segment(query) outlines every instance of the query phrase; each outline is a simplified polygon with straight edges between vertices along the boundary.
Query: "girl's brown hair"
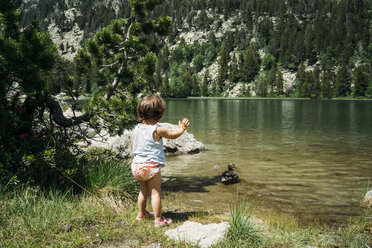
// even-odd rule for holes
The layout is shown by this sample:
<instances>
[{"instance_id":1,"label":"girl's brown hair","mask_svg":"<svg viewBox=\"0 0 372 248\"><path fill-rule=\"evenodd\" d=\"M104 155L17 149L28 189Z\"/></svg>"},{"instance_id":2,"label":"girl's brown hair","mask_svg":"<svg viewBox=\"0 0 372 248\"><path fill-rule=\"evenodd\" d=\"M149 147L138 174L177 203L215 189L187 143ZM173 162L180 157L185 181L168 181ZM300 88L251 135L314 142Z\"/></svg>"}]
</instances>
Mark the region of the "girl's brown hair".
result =
<instances>
[{"instance_id":1,"label":"girl's brown hair","mask_svg":"<svg viewBox=\"0 0 372 248\"><path fill-rule=\"evenodd\" d=\"M159 121L162 117L164 113L166 106L166 104L164 100L159 96L154 94L150 94L141 99L137 107L137 113L138 121L141 122L145 120L152 119L156 121Z\"/></svg>"}]
</instances>

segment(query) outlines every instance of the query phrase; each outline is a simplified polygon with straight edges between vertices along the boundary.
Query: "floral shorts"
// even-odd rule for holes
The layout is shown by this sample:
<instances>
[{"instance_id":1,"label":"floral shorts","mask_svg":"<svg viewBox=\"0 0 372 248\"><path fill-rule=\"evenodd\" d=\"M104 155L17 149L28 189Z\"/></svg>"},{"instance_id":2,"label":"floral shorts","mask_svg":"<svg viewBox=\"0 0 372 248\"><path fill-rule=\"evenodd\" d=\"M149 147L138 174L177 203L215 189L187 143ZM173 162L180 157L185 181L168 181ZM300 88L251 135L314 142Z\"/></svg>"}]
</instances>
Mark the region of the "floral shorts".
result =
<instances>
[{"instance_id":1,"label":"floral shorts","mask_svg":"<svg viewBox=\"0 0 372 248\"><path fill-rule=\"evenodd\" d=\"M138 180L141 181L146 181L150 179L156 175L161 169L164 165L160 163L156 162L148 162L140 163L132 162L131 168L133 176Z\"/></svg>"}]
</instances>

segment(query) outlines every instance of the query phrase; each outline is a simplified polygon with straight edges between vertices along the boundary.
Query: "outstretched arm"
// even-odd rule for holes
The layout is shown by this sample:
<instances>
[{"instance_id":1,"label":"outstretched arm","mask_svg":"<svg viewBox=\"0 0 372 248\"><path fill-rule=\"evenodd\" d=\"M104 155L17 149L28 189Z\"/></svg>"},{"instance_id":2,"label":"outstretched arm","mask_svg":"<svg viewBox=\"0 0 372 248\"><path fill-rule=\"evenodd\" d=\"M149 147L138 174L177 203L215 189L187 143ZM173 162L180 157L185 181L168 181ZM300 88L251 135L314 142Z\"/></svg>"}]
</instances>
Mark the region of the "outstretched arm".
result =
<instances>
[{"instance_id":1,"label":"outstretched arm","mask_svg":"<svg viewBox=\"0 0 372 248\"><path fill-rule=\"evenodd\" d=\"M132 132L131 139L131 144L130 142L131 151L133 151L133 134Z\"/></svg>"},{"instance_id":2,"label":"outstretched arm","mask_svg":"<svg viewBox=\"0 0 372 248\"><path fill-rule=\"evenodd\" d=\"M159 140L161 136L167 139L175 139L182 135L187 128L190 124L189 120L186 118L182 119L184 120L178 122L179 129L176 131L170 131L161 126L157 128L156 132L159 136Z\"/></svg>"}]
</instances>

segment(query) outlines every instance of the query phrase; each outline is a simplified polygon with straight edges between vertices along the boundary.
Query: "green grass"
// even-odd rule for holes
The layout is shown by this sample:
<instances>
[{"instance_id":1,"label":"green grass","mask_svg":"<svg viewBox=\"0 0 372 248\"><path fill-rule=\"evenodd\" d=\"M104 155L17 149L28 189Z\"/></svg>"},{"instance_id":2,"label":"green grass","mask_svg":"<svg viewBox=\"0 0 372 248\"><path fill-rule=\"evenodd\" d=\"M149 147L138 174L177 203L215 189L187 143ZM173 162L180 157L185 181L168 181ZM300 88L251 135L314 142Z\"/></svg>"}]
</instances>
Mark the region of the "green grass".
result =
<instances>
[{"instance_id":1,"label":"green grass","mask_svg":"<svg viewBox=\"0 0 372 248\"><path fill-rule=\"evenodd\" d=\"M129 195L135 195L136 191L136 182L131 174L131 170L129 165L123 163L123 162L114 160L106 163L98 162L90 165L84 168L83 172L85 177L85 187L90 191L94 193L103 189L107 188L111 191L121 192L125 192Z\"/></svg>"},{"instance_id":2,"label":"green grass","mask_svg":"<svg viewBox=\"0 0 372 248\"><path fill-rule=\"evenodd\" d=\"M251 213L248 213L248 205L244 200L240 200L235 203L236 204L230 207L230 218L231 216L230 227L226 237L224 241L215 246L219 248L248 247L261 247L263 243L261 234L254 225L251 220Z\"/></svg>"},{"instance_id":3,"label":"green grass","mask_svg":"<svg viewBox=\"0 0 372 248\"><path fill-rule=\"evenodd\" d=\"M93 160L84 166L84 178L82 185L88 191L76 192L71 190L45 189L24 185L8 187L0 186L0 247L70 247L119 246L140 247L154 243L159 244L163 247L198 247L184 242L166 240L164 233L167 229L176 227L185 221L190 220L205 224L212 222L216 223L228 220L231 226L224 240L214 246L219 248L246 247L305 247L309 246L322 247L363 247L372 246L372 231L371 210L366 210L365 216L350 220L341 225L332 227L311 223L305 226L299 224L294 217L268 211L260 212L255 204L239 200L231 206L229 213L216 213L204 210L197 212L186 204L179 202L171 195L163 197L163 211L166 216L173 218L174 222L170 227L158 229L154 228L152 219L139 222L135 220L137 213L136 204L137 184L133 179L130 173L129 167L120 161L109 160L104 162L97 160ZM66 229L66 225L71 225L72 229Z\"/></svg>"},{"instance_id":4,"label":"green grass","mask_svg":"<svg viewBox=\"0 0 372 248\"><path fill-rule=\"evenodd\" d=\"M51 234L59 232L59 224L66 220L71 220L78 205L80 204L77 198L71 196L70 192L62 192L54 190L44 192L40 192L38 188L34 188L25 186L15 189L11 193L6 193L2 189L1 202L1 216L0 247L35 247L39 244L46 242L51 238Z\"/></svg>"},{"instance_id":5,"label":"green grass","mask_svg":"<svg viewBox=\"0 0 372 248\"><path fill-rule=\"evenodd\" d=\"M27 185L0 187L0 247L35 247L50 246L55 247L78 246L86 246L98 241L97 232L101 241L108 240L111 235L119 231L111 225L122 220L122 214L133 208L133 200L136 193L136 184L131 175L129 166L120 161L112 160L108 161L91 159L82 169L84 177L76 183L83 189L80 193L69 190L61 190L53 188L40 190L40 188ZM73 229L65 231L64 226L71 224ZM95 229L97 233L90 235ZM107 225L102 223L111 223Z\"/></svg>"}]
</instances>

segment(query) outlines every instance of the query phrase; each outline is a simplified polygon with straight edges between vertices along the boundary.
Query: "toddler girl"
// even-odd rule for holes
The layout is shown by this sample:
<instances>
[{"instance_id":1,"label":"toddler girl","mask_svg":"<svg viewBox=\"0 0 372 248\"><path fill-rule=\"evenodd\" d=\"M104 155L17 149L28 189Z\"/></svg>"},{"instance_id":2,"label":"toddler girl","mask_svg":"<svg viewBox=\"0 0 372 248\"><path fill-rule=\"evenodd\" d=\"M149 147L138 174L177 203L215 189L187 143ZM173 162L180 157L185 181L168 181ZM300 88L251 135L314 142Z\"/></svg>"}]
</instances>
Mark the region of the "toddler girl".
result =
<instances>
[{"instance_id":1,"label":"toddler girl","mask_svg":"<svg viewBox=\"0 0 372 248\"><path fill-rule=\"evenodd\" d=\"M156 95L152 94L142 98L137 107L137 112L140 123L134 128L131 141L131 146L134 157L131 167L133 176L140 182L140 192L138 198L138 204L139 212L137 218L139 220L147 218L155 217L155 226L160 227L172 223L171 218L164 218L161 213L161 168L165 166L165 158L162 138L171 139L175 139L182 135L189 125L189 120L185 118L183 121L178 123L179 129L173 132L169 131L158 124L165 110L166 105L163 99ZM151 201L153 213L146 211L146 204L148 193L151 193Z\"/></svg>"}]
</instances>

